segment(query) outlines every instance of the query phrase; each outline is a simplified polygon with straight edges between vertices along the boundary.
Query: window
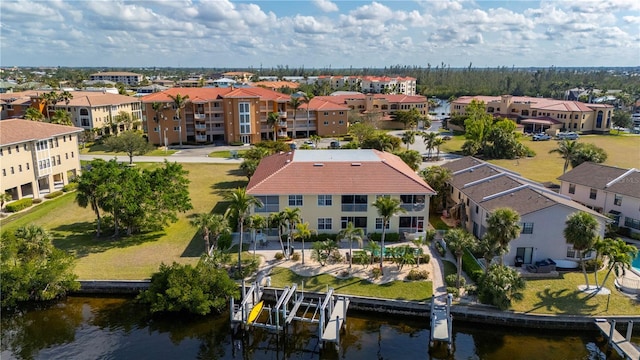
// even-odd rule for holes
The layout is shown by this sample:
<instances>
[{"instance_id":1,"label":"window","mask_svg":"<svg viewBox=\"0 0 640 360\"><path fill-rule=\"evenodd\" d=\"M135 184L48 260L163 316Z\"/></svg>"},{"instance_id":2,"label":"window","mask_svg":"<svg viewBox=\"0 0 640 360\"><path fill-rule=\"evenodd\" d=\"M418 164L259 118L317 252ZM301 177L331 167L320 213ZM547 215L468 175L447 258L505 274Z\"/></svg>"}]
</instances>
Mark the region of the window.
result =
<instances>
[{"instance_id":1,"label":"window","mask_svg":"<svg viewBox=\"0 0 640 360\"><path fill-rule=\"evenodd\" d=\"M342 195L341 204L342 202L342 211L347 211L351 212L358 211L367 211L368 197L367 195Z\"/></svg>"},{"instance_id":2,"label":"window","mask_svg":"<svg viewBox=\"0 0 640 360\"><path fill-rule=\"evenodd\" d=\"M475 205L475 213L478 214L479 212L479 206L477 205Z\"/></svg>"},{"instance_id":3,"label":"window","mask_svg":"<svg viewBox=\"0 0 640 360\"><path fill-rule=\"evenodd\" d=\"M640 230L640 220L631 218L629 217L625 217L625 223L624 221L625 227L627 227L635 229Z\"/></svg>"},{"instance_id":4,"label":"window","mask_svg":"<svg viewBox=\"0 0 640 360\"><path fill-rule=\"evenodd\" d=\"M590 194L589 198L592 199L596 199L597 197L597 189L595 189L591 188L590 190Z\"/></svg>"},{"instance_id":5,"label":"window","mask_svg":"<svg viewBox=\"0 0 640 360\"><path fill-rule=\"evenodd\" d=\"M65 153L65 159L68 160L69 156L68 157L68 153Z\"/></svg>"},{"instance_id":6,"label":"window","mask_svg":"<svg viewBox=\"0 0 640 360\"><path fill-rule=\"evenodd\" d=\"M318 195L318 206L332 206L332 195Z\"/></svg>"},{"instance_id":7,"label":"window","mask_svg":"<svg viewBox=\"0 0 640 360\"><path fill-rule=\"evenodd\" d=\"M19 153L20 150L18 145L16 145L15 148L17 153Z\"/></svg>"},{"instance_id":8,"label":"window","mask_svg":"<svg viewBox=\"0 0 640 360\"><path fill-rule=\"evenodd\" d=\"M8 154L11 154L12 153L11 148L12 147L8 147L7 150L8 150Z\"/></svg>"},{"instance_id":9,"label":"window","mask_svg":"<svg viewBox=\"0 0 640 360\"><path fill-rule=\"evenodd\" d=\"M56 155L57 165L61 165L61 160L60 155L57 155L57 157Z\"/></svg>"},{"instance_id":10,"label":"window","mask_svg":"<svg viewBox=\"0 0 640 360\"><path fill-rule=\"evenodd\" d=\"M622 195L616 194L615 194L614 203L614 205L619 206L621 206L622 202Z\"/></svg>"},{"instance_id":11,"label":"window","mask_svg":"<svg viewBox=\"0 0 640 360\"><path fill-rule=\"evenodd\" d=\"M521 235L522 234L533 234L534 223L522 223Z\"/></svg>"},{"instance_id":12,"label":"window","mask_svg":"<svg viewBox=\"0 0 640 360\"><path fill-rule=\"evenodd\" d=\"M263 207L255 207L254 211L257 213L266 213L279 212L279 196L257 196L255 197L263 203Z\"/></svg>"},{"instance_id":13,"label":"window","mask_svg":"<svg viewBox=\"0 0 640 360\"><path fill-rule=\"evenodd\" d=\"M411 217L407 216L400 216L399 219L399 228L400 232L409 231L422 231L424 228L424 216Z\"/></svg>"},{"instance_id":14,"label":"window","mask_svg":"<svg viewBox=\"0 0 640 360\"><path fill-rule=\"evenodd\" d=\"M575 194L575 184L569 184L569 191L568 189L569 194Z\"/></svg>"},{"instance_id":15,"label":"window","mask_svg":"<svg viewBox=\"0 0 640 360\"><path fill-rule=\"evenodd\" d=\"M295 207L303 206L303 196L301 195L289 195L288 198L288 202L289 206L297 206Z\"/></svg>"},{"instance_id":16,"label":"window","mask_svg":"<svg viewBox=\"0 0 640 360\"><path fill-rule=\"evenodd\" d=\"M6 176L6 169L2 169L2 172L3 176Z\"/></svg>"},{"instance_id":17,"label":"window","mask_svg":"<svg viewBox=\"0 0 640 360\"><path fill-rule=\"evenodd\" d=\"M11 174L14 174L15 173L13 165L10 169Z\"/></svg>"},{"instance_id":18,"label":"window","mask_svg":"<svg viewBox=\"0 0 640 360\"><path fill-rule=\"evenodd\" d=\"M240 134L251 134L251 124L250 103L246 102L240 102L239 105L239 114L240 130Z\"/></svg>"},{"instance_id":19,"label":"window","mask_svg":"<svg viewBox=\"0 0 640 360\"><path fill-rule=\"evenodd\" d=\"M343 229L347 228L349 222L353 223L354 227L366 229L367 225L367 217L341 217L341 228Z\"/></svg>"},{"instance_id":20,"label":"window","mask_svg":"<svg viewBox=\"0 0 640 360\"><path fill-rule=\"evenodd\" d=\"M320 230L331 230L332 228L332 219L330 218L318 218L317 229Z\"/></svg>"},{"instance_id":21,"label":"window","mask_svg":"<svg viewBox=\"0 0 640 360\"><path fill-rule=\"evenodd\" d=\"M178 132L181 131L181 127L179 126L174 126L173 130L174 132Z\"/></svg>"},{"instance_id":22,"label":"window","mask_svg":"<svg viewBox=\"0 0 640 360\"><path fill-rule=\"evenodd\" d=\"M0 147L0 156L3 156L3 151Z\"/></svg>"},{"instance_id":23,"label":"window","mask_svg":"<svg viewBox=\"0 0 640 360\"><path fill-rule=\"evenodd\" d=\"M74 158L74 153L72 150L71 154L71 158Z\"/></svg>"},{"instance_id":24,"label":"window","mask_svg":"<svg viewBox=\"0 0 640 360\"><path fill-rule=\"evenodd\" d=\"M18 165L18 171L21 172L22 172L22 165Z\"/></svg>"},{"instance_id":25,"label":"window","mask_svg":"<svg viewBox=\"0 0 640 360\"><path fill-rule=\"evenodd\" d=\"M400 195L401 207L408 211L420 211L424 210L425 204L425 195L415 194L407 194L405 195Z\"/></svg>"},{"instance_id":26,"label":"window","mask_svg":"<svg viewBox=\"0 0 640 360\"><path fill-rule=\"evenodd\" d=\"M30 164L28 163L26 163L26 170L30 170Z\"/></svg>"},{"instance_id":27,"label":"window","mask_svg":"<svg viewBox=\"0 0 640 360\"><path fill-rule=\"evenodd\" d=\"M376 218L375 221L375 229L378 230L382 230L383 226L384 220L383 218ZM385 227L385 229L389 229L389 223L387 223Z\"/></svg>"},{"instance_id":28,"label":"window","mask_svg":"<svg viewBox=\"0 0 640 360\"><path fill-rule=\"evenodd\" d=\"M329 124L329 122L327 121L325 121L323 122L324 126L328 126Z\"/></svg>"}]
</instances>

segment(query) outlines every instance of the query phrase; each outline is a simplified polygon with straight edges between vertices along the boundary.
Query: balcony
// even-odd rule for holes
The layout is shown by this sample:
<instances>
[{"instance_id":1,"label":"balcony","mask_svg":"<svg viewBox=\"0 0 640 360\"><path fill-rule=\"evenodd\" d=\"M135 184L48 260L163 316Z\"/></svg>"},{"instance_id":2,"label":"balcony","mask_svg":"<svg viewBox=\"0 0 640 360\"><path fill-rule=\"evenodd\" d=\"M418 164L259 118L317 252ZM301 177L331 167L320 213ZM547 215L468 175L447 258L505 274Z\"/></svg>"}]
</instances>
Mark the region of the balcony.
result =
<instances>
[{"instance_id":1,"label":"balcony","mask_svg":"<svg viewBox=\"0 0 640 360\"><path fill-rule=\"evenodd\" d=\"M285 118L286 120L287 116L287 112L285 111L279 111L278 113L281 118Z\"/></svg>"},{"instance_id":2,"label":"balcony","mask_svg":"<svg viewBox=\"0 0 640 360\"><path fill-rule=\"evenodd\" d=\"M403 203L399 206L405 210L409 212L416 211L423 211L425 208L425 203L413 203L415 204L407 203Z\"/></svg>"},{"instance_id":3,"label":"balcony","mask_svg":"<svg viewBox=\"0 0 640 360\"><path fill-rule=\"evenodd\" d=\"M200 120L204 120L206 117L207 116L203 113L195 113L194 115L194 119Z\"/></svg>"},{"instance_id":4,"label":"balcony","mask_svg":"<svg viewBox=\"0 0 640 360\"><path fill-rule=\"evenodd\" d=\"M285 128L287 128L287 122L285 121L281 121L283 122L278 122L278 127Z\"/></svg>"},{"instance_id":5,"label":"balcony","mask_svg":"<svg viewBox=\"0 0 640 360\"><path fill-rule=\"evenodd\" d=\"M195 129L198 130L206 130L206 124L195 124Z\"/></svg>"},{"instance_id":6,"label":"balcony","mask_svg":"<svg viewBox=\"0 0 640 360\"><path fill-rule=\"evenodd\" d=\"M207 141L207 137L204 135L196 135L195 138L197 142L205 142Z\"/></svg>"}]
</instances>

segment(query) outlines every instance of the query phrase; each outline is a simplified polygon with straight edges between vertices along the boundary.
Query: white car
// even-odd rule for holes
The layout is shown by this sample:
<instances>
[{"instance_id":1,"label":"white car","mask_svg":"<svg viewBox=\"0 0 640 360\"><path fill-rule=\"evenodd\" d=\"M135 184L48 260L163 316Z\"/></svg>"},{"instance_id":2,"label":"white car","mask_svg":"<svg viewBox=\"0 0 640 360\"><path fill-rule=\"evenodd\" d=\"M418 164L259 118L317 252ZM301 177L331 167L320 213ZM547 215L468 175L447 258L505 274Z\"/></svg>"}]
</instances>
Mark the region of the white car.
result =
<instances>
[{"instance_id":1,"label":"white car","mask_svg":"<svg viewBox=\"0 0 640 360\"><path fill-rule=\"evenodd\" d=\"M308 146L312 148L315 148L316 146L314 142L310 140L305 140L303 143L303 144Z\"/></svg>"},{"instance_id":2,"label":"white car","mask_svg":"<svg viewBox=\"0 0 640 360\"><path fill-rule=\"evenodd\" d=\"M543 133L541 133L533 135L532 140L533 141L544 141L552 139L550 138L552 137L548 135Z\"/></svg>"},{"instance_id":3,"label":"white car","mask_svg":"<svg viewBox=\"0 0 640 360\"><path fill-rule=\"evenodd\" d=\"M558 133L557 138L559 140L576 140L580 137L579 136L577 133L573 132L565 132L563 133Z\"/></svg>"}]
</instances>

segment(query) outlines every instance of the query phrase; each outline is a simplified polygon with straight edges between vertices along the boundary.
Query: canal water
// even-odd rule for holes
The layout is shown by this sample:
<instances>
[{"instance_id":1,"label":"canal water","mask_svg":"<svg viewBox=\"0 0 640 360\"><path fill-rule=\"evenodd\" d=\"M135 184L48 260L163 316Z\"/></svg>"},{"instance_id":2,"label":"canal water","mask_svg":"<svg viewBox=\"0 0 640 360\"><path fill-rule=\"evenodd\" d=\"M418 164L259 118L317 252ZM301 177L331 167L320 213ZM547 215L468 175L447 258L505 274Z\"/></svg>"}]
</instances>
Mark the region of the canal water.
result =
<instances>
[{"instance_id":1,"label":"canal water","mask_svg":"<svg viewBox=\"0 0 640 360\"><path fill-rule=\"evenodd\" d=\"M320 352L316 324L294 323L285 336L259 329L249 331L244 334L231 334L228 314L204 317L178 316L152 317L131 299L102 297L70 297L64 301L46 307L36 308L17 314L3 313L1 321L1 359L269 359L510 359L620 359L615 352L611 353L604 345L596 332L570 332L536 331L454 322L454 354L448 355L445 347L428 350L429 327L426 319L395 317L384 317L369 313L349 313L340 349L336 351L332 346Z\"/></svg>"}]
</instances>

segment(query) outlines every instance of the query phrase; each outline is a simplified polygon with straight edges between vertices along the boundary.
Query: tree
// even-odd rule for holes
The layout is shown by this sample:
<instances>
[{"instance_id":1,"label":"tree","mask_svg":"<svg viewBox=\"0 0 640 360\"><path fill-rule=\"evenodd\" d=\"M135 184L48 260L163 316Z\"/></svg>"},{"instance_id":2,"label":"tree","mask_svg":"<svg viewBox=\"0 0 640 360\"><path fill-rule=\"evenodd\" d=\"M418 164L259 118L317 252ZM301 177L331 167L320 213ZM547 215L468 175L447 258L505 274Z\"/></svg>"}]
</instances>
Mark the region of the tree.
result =
<instances>
[{"instance_id":1,"label":"tree","mask_svg":"<svg viewBox=\"0 0 640 360\"><path fill-rule=\"evenodd\" d=\"M154 120L156 124L159 124L161 116L161 113L164 106L164 103L158 102L153 102L151 106L154 111L155 115L154 116Z\"/></svg>"},{"instance_id":2,"label":"tree","mask_svg":"<svg viewBox=\"0 0 640 360\"><path fill-rule=\"evenodd\" d=\"M131 130L122 133L117 137L109 137L104 142L105 146L111 151L118 152L126 152L130 160L129 164L132 164L134 155L137 156L143 155L148 152L153 148L139 132Z\"/></svg>"},{"instance_id":3,"label":"tree","mask_svg":"<svg viewBox=\"0 0 640 360\"><path fill-rule=\"evenodd\" d=\"M479 239L476 245L475 250L479 252L482 256L485 262L485 273L487 272L495 256L499 253L498 244L496 240L488 236L484 236L480 239Z\"/></svg>"},{"instance_id":4,"label":"tree","mask_svg":"<svg viewBox=\"0 0 640 360\"><path fill-rule=\"evenodd\" d=\"M259 161L252 159L246 159L240 164L240 169L244 171L244 172L250 182L251 178L254 174L258 167L259 163Z\"/></svg>"},{"instance_id":5,"label":"tree","mask_svg":"<svg viewBox=\"0 0 640 360\"><path fill-rule=\"evenodd\" d=\"M479 299L484 303L492 304L502 310L508 309L514 300L518 301L524 298L522 292L526 286L526 282L522 279L517 271L506 266L496 264L492 264L488 269L486 273L481 277L478 288L479 292Z\"/></svg>"},{"instance_id":6,"label":"tree","mask_svg":"<svg viewBox=\"0 0 640 360\"><path fill-rule=\"evenodd\" d=\"M175 96L171 95L168 95L172 100L176 109L175 113L176 119L177 117L180 122L180 127L182 123L181 116L181 109L185 108L189 100L189 95L182 96L179 92ZM182 138L179 139L180 143L180 146L182 146Z\"/></svg>"},{"instance_id":7,"label":"tree","mask_svg":"<svg viewBox=\"0 0 640 360\"><path fill-rule=\"evenodd\" d=\"M44 119L44 115L37 109L33 107L29 107L25 112L24 117L26 119L34 121L41 121Z\"/></svg>"},{"instance_id":8,"label":"tree","mask_svg":"<svg viewBox=\"0 0 640 360\"><path fill-rule=\"evenodd\" d=\"M450 229L445 235L444 238L448 248L453 252L456 257L457 261L457 270L456 285L459 289L460 285L460 279L462 268L462 257L464 254L465 249L471 249L475 246L475 241L474 237L465 230L461 228Z\"/></svg>"},{"instance_id":9,"label":"tree","mask_svg":"<svg viewBox=\"0 0 640 360\"><path fill-rule=\"evenodd\" d=\"M563 168L563 174L565 173L573 158L577 152L579 146L577 141L570 141L566 139L558 143L558 147L549 151L549 153L558 153L565 160Z\"/></svg>"},{"instance_id":10,"label":"tree","mask_svg":"<svg viewBox=\"0 0 640 360\"><path fill-rule=\"evenodd\" d=\"M272 140L277 140L276 131L278 124L280 120L280 116L278 112L270 112L267 117L266 123L270 129L271 128L273 131L273 136Z\"/></svg>"},{"instance_id":11,"label":"tree","mask_svg":"<svg viewBox=\"0 0 640 360\"><path fill-rule=\"evenodd\" d=\"M75 201L82 207L85 208L90 205L96 216L96 236L98 239L101 235L101 217L100 210L106 197L108 197L107 187L109 182L116 178L119 171L117 161L111 161L107 162L101 159L97 159L92 161L79 178Z\"/></svg>"},{"instance_id":12,"label":"tree","mask_svg":"<svg viewBox=\"0 0 640 360\"><path fill-rule=\"evenodd\" d=\"M375 129L372 125L363 123L355 123L350 125L348 131L356 140L360 144L366 139L375 135Z\"/></svg>"},{"instance_id":13,"label":"tree","mask_svg":"<svg viewBox=\"0 0 640 360\"><path fill-rule=\"evenodd\" d=\"M467 140L471 140L480 144L480 149L485 149L488 138L493 122L493 117L485 111L485 103L481 101L472 100L470 104L465 109L467 117L464 123L465 129L465 137Z\"/></svg>"},{"instance_id":14,"label":"tree","mask_svg":"<svg viewBox=\"0 0 640 360\"><path fill-rule=\"evenodd\" d=\"M376 136L374 136L364 139L360 146L364 149L376 149L380 151L384 151L391 152L395 151L399 149L401 140L397 137L386 134L379 134Z\"/></svg>"},{"instance_id":15,"label":"tree","mask_svg":"<svg viewBox=\"0 0 640 360\"><path fill-rule=\"evenodd\" d=\"M6 203L13 200L13 196L9 193L7 192L3 192L1 193L0 194L0 210L4 209L4 207L5 203Z\"/></svg>"},{"instance_id":16,"label":"tree","mask_svg":"<svg viewBox=\"0 0 640 360\"><path fill-rule=\"evenodd\" d=\"M519 236L521 230L520 221L520 215L514 209L504 207L506 208L498 208L493 210L487 219L487 229L485 237L488 237L496 243L498 250L501 256L500 264L504 266L504 254L508 252L509 248L509 242L515 239Z\"/></svg>"},{"instance_id":17,"label":"tree","mask_svg":"<svg viewBox=\"0 0 640 360\"><path fill-rule=\"evenodd\" d=\"M291 251L291 243L293 235L293 230L298 222L300 222L301 217L300 216L300 208L290 208L288 207L283 210L283 216L286 221L288 227L287 246L285 257L288 259Z\"/></svg>"},{"instance_id":18,"label":"tree","mask_svg":"<svg viewBox=\"0 0 640 360\"><path fill-rule=\"evenodd\" d=\"M381 196L376 199L376 201L372 204L377 210L377 214L381 217L383 222L381 238L380 266L381 271L383 268L383 262L385 246L385 238L386 228L389 226L390 218L400 213L404 213L407 211L400 206L400 199Z\"/></svg>"},{"instance_id":19,"label":"tree","mask_svg":"<svg viewBox=\"0 0 640 360\"><path fill-rule=\"evenodd\" d=\"M49 106L55 106L59 100L59 96L58 95L55 91L51 91L51 92L43 94L41 97L42 102L44 103L43 110L44 111L48 121L50 122L51 118L50 117L50 111Z\"/></svg>"},{"instance_id":20,"label":"tree","mask_svg":"<svg viewBox=\"0 0 640 360\"><path fill-rule=\"evenodd\" d=\"M79 285L73 272L74 262L74 256L54 247L51 241L50 234L41 227L34 225L28 225L16 229L12 234L5 231L0 236L0 276L2 280L0 284L0 296L2 308L13 307L21 303L31 301L44 301L51 300L65 296L67 292L79 289Z\"/></svg>"},{"instance_id":21,"label":"tree","mask_svg":"<svg viewBox=\"0 0 640 360\"><path fill-rule=\"evenodd\" d=\"M291 97L291 98L288 104L293 110L293 121L292 134L292 138L296 139L296 120L297 112L302 103L298 97Z\"/></svg>"},{"instance_id":22,"label":"tree","mask_svg":"<svg viewBox=\"0 0 640 360\"><path fill-rule=\"evenodd\" d=\"M227 214L231 214L238 219L239 235L238 258L238 266L239 274L242 274L241 253L242 252L244 224L245 219L251 207L252 206L259 207L263 206L262 202L254 196L247 194L246 188L238 188L233 191L225 194L224 199L230 203L227 210Z\"/></svg>"},{"instance_id":23,"label":"tree","mask_svg":"<svg viewBox=\"0 0 640 360\"><path fill-rule=\"evenodd\" d=\"M178 264L174 262L170 267L161 263L159 271L152 275L149 289L140 293L137 298L141 302L149 305L151 313L164 312L188 312L205 316L213 311L219 313L225 310L230 298L239 296L237 284L232 280L224 269L217 269L208 262L201 259L196 266Z\"/></svg>"},{"instance_id":24,"label":"tree","mask_svg":"<svg viewBox=\"0 0 640 360\"><path fill-rule=\"evenodd\" d=\"M363 247L364 230L361 228L356 228L352 222L348 222L347 227L341 230L338 234L337 238L343 240L349 241L349 269L353 268L352 267L353 253L353 241L357 242L359 247Z\"/></svg>"},{"instance_id":25,"label":"tree","mask_svg":"<svg viewBox=\"0 0 640 360\"><path fill-rule=\"evenodd\" d=\"M432 132L424 132L426 133L422 133L423 141L426 147L427 153L428 158L431 159L431 156L432 150L435 146L434 145L435 142L438 137L438 133Z\"/></svg>"},{"instance_id":26,"label":"tree","mask_svg":"<svg viewBox=\"0 0 640 360\"><path fill-rule=\"evenodd\" d=\"M301 239L302 243L302 247L301 251L302 255L302 264L304 264L305 260L304 251L305 245L304 240L310 238L313 233L318 233L314 230L309 228L309 223L307 222L303 222L305 223L297 223L296 226L296 238L297 238Z\"/></svg>"},{"instance_id":27,"label":"tree","mask_svg":"<svg viewBox=\"0 0 640 360\"><path fill-rule=\"evenodd\" d=\"M133 120L131 114L125 111L120 111L115 117L115 123L120 124L124 125L125 132L131 130L131 126L133 122Z\"/></svg>"},{"instance_id":28,"label":"tree","mask_svg":"<svg viewBox=\"0 0 640 360\"><path fill-rule=\"evenodd\" d=\"M311 135L310 138L310 140L314 142L315 146L315 148L318 148L318 144L322 139L323 138L318 135Z\"/></svg>"},{"instance_id":29,"label":"tree","mask_svg":"<svg viewBox=\"0 0 640 360\"><path fill-rule=\"evenodd\" d=\"M432 144L433 146L436 150L437 151L436 160L439 160L440 153L440 149L441 145L443 145L445 141L443 138L439 137L437 137L433 142Z\"/></svg>"},{"instance_id":30,"label":"tree","mask_svg":"<svg viewBox=\"0 0 640 360\"><path fill-rule=\"evenodd\" d=\"M303 103L307 104L306 105L307 111L307 137L309 137L309 128L308 124L310 120L309 121L309 117L310 113L309 108L311 101L314 97L314 94L311 92L306 92L303 97ZM316 145L317 147L317 142Z\"/></svg>"},{"instance_id":31,"label":"tree","mask_svg":"<svg viewBox=\"0 0 640 360\"><path fill-rule=\"evenodd\" d=\"M267 218L259 214L255 214L248 217L248 225L251 231L252 238L252 242L254 246L254 255L255 257L256 241L256 232L264 229L267 225Z\"/></svg>"},{"instance_id":32,"label":"tree","mask_svg":"<svg viewBox=\"0 0 640 360\"><path fill-rule=\"evenodd\" d=\"M405 131L402 135L402 142L406 145L406 149L409 150L409 145L411 145L415 143L415 137L417 133L414 131Z\"/></svg>"},{"instance_id":33,"label":"tree","mask_svg":"<svg viewBox=\"0 0 640 360\"><path fill-rule=\"evenodd\" d=\"M436 195L431 203L431 205L435 210L440 203L443 209L447 209L446 202L448 193L447 190L448 185L446 184L452 179L452 173L450 169L440 166L432 166L421 170L419 174L432 189L436 191Z\"/></svg>"},{"instance_id":34,"label":"tree","mask_svg":"<svg viewBox=\"0 0 640 360\"><path fill-rule=\"evenodd\" d=\"M605 243L607 244L604 249L603 254L607 259L607 266L608 270L602 283L598 288L599 290L605 284L611 272L613 271L616 277L624 275L627 269L631 268L633 260L638 255L638 249L635 245L628 244L620 238L614 239L604 239Z\"/></svg>"},{"instance_id":35,"label":"tree","mask_svg":"<svg viewBox=\"0 0 640 360\"><path fill-rule=\"evenodd\" d=\"M413 171L417 171L422 163L422 156L418 151L414 150L408 150L404 151L398 151L393 153L405 162Z\"/></svg>"},{"instance_id":36,"label":"tree","mask_svg":"<svg viewBox=\"0 0 640 360\"><path fill-rule=\"evenodd\" d=\"M73 94L70 92L65 90L61 92L58 97L59 100L64 102L67 106L73 98Z\"/></svg>"},{"instance_id":37,"label":"tree","mask_svg":"<svg viewBox=\"0 0 640 360\"><path fill-rule=\"evenodd\" d=\"M392 116L393 121L396 121L402 123L405 129L412 128L416 126L419 118L419 114L416 108L409 110L398 110L393 113Z\"/></svg>"},{"instance_id":38,"label":"tree","mask_svg":"<svg viewBox=\"0 0 640 360\"><path fill-rule=\"evenodd\" d=\"M601 148L593 144L589 143L579 143L576 151L570 160L572 168L574 168L578 166L584 162L588 162L601 163L605 162L607 158L607 153Z\"/></svg>"},{"instance_id":39,"label":"tree","mask_svg":"<svg viewBox=\"0 0 640 360\"><path fill-rule=\"evenodd\" d=\"M284 246L282 239L283 232L282 228L286 226L286 220L283 211L276 213L271 213L269 216L268 221L271 227L275 227L278 232L278 238L281 248L282 252L286 257Z\"/></svg>"},{"instance_id":40,"label":"tree","mask_svg":"<svg viewBox=\"0 0 640 360\"><path fill-rule=\"evenodd\" d=\"M72 126L71 115L70 113L65 110L61 109L57 109L59 110L55 110L54 114L51 119L51 123L56 124L71 126Z\"/></svg>"},{"instance_id":41,"label":"tree","mask_svg":"<svg viewBox=\"0 0 640 360\"><path fill-rule=\"evenodd\" d=\"M617 127L618 127L618 134L619 134L622 128L630 128L633 124L632 120L631 115L629 112L620 110L616 110L613 115L612 120L613 125Z\"/></svg>"},{"instance_id":42,"label":"tree","mask_svg":"<svg viewBox=\"0 0 640 360\"><path fill-rule=\"evenodd\" d=\"M563 232L567 243L572 245L574 250L579 253L580 260L586 283L587 289L589 288L589 284L584 259L584 252L592 248L596 240L599 225L594 216L585 212L582 211L571 214L565 222L566 226Z\"/></svg>"},{"instance_id":43,"label":"tree","mask_svg":"<svg viewBox=\"0 0 640 360\"><path fill-rule=\"evenodd\" d=\"M208 213L198 213L190 221L191 226L197 227L202 234L205 244L205 254L210 255L213 250L217 249L217 240L220 235L232 232L224 215ZM213 247L210 243L210 236L213 235L214 242Z\"/></svg>"}]
</instances>

